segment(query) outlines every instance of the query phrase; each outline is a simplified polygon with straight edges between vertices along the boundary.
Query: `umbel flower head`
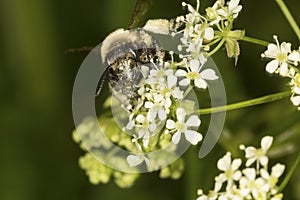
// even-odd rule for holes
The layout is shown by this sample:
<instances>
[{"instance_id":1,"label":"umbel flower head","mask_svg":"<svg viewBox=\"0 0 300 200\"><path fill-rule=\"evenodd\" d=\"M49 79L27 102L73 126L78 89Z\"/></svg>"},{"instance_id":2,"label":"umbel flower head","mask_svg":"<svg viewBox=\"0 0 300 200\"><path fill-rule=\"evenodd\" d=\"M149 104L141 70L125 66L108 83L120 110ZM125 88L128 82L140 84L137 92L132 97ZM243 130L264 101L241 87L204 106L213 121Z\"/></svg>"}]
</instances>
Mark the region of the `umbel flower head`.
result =
<instances>
[{"instance_id":1,"label":"umbel flower head","mask_svg":"<svg viewBox=\"0 0 300 200\"><path fill-rule=\"evenodd\" d=\"M293 76L295 72L293 68L288 65L292 65L297 66L300 61L300 56L299 52L291 50L291 43L283 42L279 44L278 38L275 34L273 37L276 43L277 44L272 43L268 45L267 49L262 55L262 57L273 59L266 64L266 71L271 74L276 73L284 77L289 76Z\"/></svg>"},{"instance_id":2,"label":"umbel flower head","mask_svg":"<svg viewBox=\"0 0 300 200\"><path fill-rule=\"evenodd\" d=\"M272 43L268 45L267 50L260 56L271 59L266 66L266 71L271 74L279 74L279 76L286 77L290 78L291 94L292 92L290 99L293 105L297 107L299 111L300 109L300 72L298 66L300 62L300 53L299 49L297 50L291 50L291 43L285 42L279 43L278 38L275 34L273 39L276 41L276 45Z\"/></svg>"},{"instance_id":3,"label":"umbel flower head","mask_svg":"<svg viewBox=\"0 0 300 200\"><path fill-rule=\"evenodd\" d=\"M209 85L208 81L217 80L218 77L213 69L208 68L204 69L205 58L203 58L204 63L200 64L200 61L188 57L175 62L173 58L173 53L171 52L172 61L167 61L162 65L154 65L150 71L146 75L145 79L140 84L139 95L138 99L139 105L133 105L127 111L129 114L128 124L122 129L131 131L133 139L132 141L136 147L137 153L130 155L127 159L129 166L136 166L144 161L148 164L152 163L144 154L152 151L156 148L153 144L158 142L162 133L171 135L169 142L177 145L181 139L182 134L190 144L195 145L202 141L203 136L197 131L200 125L200 118L195 114L190 114L190 110L185 110L185 107L180 107L181 103L185 101L184 97L189 89L196 87L206 89ZM133 109L139 106L139 110Z\"/></svg>"},{"instance_id":4,"label":"umbel flower head","mask_svg":"<svg viewBox=\"0 0 300 200\"><path fill-rule=\"evenodd\" d=\"M183 24L184 28L180 27L172 33L173 35L182 34L182 36L180 39L181 44L178 45L178 49L181 53L181 57L191 57L201 62L201 58L206 54L211 55L214 53L225 43L225 45L228 57L234 57L236 62L239 55L239 45L237 40L241 39L244 35L244 31L240 30L233 30L233 23L234 19L238 17L239 13L242 9L242 5L239 5L240 0L230 0L225 4L225 0L217 0L213 6L206 9L206 14L204 15L200 14L199 9L200 5L200 1L198 0L195 8L191 5L184 2L182 4L189 12L187 15L176 17L176 23ZM211 50L212 47L216 47L215 48Z\"/></svg>"},{"instance_id":5,"label":"umbel flower head","mask_svg":"<svg viewBox=\"0 0 300 200\"><path fill-rule=\"evenodd\" d=\"M210 191L208 195L205 195L202 190L198 190L198 196L197 200L233 199L240 200L260 200L262 199L279 200L283 198L283 194L278 192L278 188L277 184L281 175L284 173L285 166L279 163L272 166L270 173L268 170L268 162L267 151L271 146L274 138L270 136L264 136L261 141L261 148L247 147L241 144L241 149L245 151L245 155L246 161L245 168L241 169L242 163L241 159L232 159L229 152L217 162L217 168L223 172L215 178L215 188ZM256 167L251 166L256 162Z\"/></svg>"}]
</instances>

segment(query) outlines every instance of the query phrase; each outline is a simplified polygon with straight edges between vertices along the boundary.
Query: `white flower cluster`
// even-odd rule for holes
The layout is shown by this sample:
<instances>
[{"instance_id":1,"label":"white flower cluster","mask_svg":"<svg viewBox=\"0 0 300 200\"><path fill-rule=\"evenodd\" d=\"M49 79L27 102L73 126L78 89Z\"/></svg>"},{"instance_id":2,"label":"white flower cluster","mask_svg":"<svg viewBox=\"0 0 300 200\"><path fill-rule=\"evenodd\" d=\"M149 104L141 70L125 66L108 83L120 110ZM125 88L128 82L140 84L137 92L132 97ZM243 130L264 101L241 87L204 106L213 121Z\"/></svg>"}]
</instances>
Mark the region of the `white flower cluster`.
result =
<instances>
[{"instance_id":1,"label":"white flower cluster","mask_svg":"<svg viewBox=\"0 0 300 200\"><path fill-rule=\"evenodd\" d=\"M278 74L283 77L287 77L291 79L290 83L292 92L291 101L293 105L298 107L298 110L300 110L300 72L298 67L297 69L297 67L300 62L300 46L298 50L291 50L291 43L283 42L279 45L278 37L274 35L274 40L276 41L276 45L272 43L268 45L267 49L262 55L263 58L268 58L272 59L266 66L266 71L271 74Z\"/></svg>"},{"instance_id":2,"label":"white flower cluster","mask_svg":"<svg viewBox=\"0 0 300 200\"><path fill-rule=\"evenodd\" d=\"M182 52L184 50L182 57L189 56L202 62L204 57L203 54L209 51L211 46L221 41L222 37L223 38L229 39L230 32L232 28L232 23L242 9L242 5L239 5L239 0L230 0L226 5L224 0L217 0L212 7L208 7L206 10L206 15L204 16L199 13L200 2L201 1L197 0L197 4L196 8L184 2L181 4L188 9L189 13L184 16L180 16L175 19L178 24L184 24L184 29L174 32L173 35L184 33L181 39L181 43L178 47L178 50Z\"/></svg>"},{"instance_id":3,"label":"white flower cluster","mask_svg":"<svg viewBox=\"0 0 300 200\"><path fill-rule=\"evenodd\" d=\"M215 185L213 190L207 195L203 194L203 190L198 190L198 196L197 200L249 200L281 200L284 194L278 192L278 187L277 185L279 178L284 172L285 166L281 164L277 164L272 167L270 173L268 170L268 163L269 159L266 154L268 150L272 145L273 139L271 136L264 136L261 141L261 148L256 148L251 146L247 147L241 144L240 148L245 151L245 157L247 160L244 169L240 169L242 163L241 159L232 159L229 152L218 161L217 164L218 169L222 171L215 179Z\"/></svg>"},{"instance_id":4,"label":"white flower cluster","mask_svg":"<svg viewBox=\"0 0 300 200\"><path fill-rule=\"evenodd\" d=\"M141 83L138 93L140 97L137 104L128 109L130 115L128 125L122 130L134 132L132 141L138 149L137 155L130 155L126 158L130 166L136 166L143 162L149 163L149 159L143 154L153 150L153 147L151 138L159 138L162 133L171 134L171 142L178 144L183 134L185 139L192 144L195 145L201 141L203 136L197 130L200 125L200 120L198 116L191 114L182 106L178 102L182 101L189 91L194 87L202 89L207 89L209 80L216 80L219 78L213 69L203 69L204 64L207 62L207 58L210 47L218 42L228 40L235 41L241 36L240 32L232 32L232 22L238 15L242 8L239 4L239 0L230 0L226 5L224 0L217 0L213 6L206 9L206 17L200 15L199 11L200 1L198 0L196 8L184 2L181 4L188 9L189 13L184 16L180 16L176 18L177 25L180 24L179 28L172 33L172 36L182 34L178 48L180 52L179 61L175 62L173 56L173 52L169 52L173 60L160 65L151 63L153 66L147 68L147 66L142 67L144 79Z\"/></svg>"},{"instance_id":5,"label":"white flower cluster","mask_svg":"<svg viewBox=\"0 0 300 200\"><path fill-rule=\"evenodd\" d=\"M213 69L202 69L204 63L202 64L197 60L191 60L188 64L188 59L186 58L177 63L173 61L173 56L173 52L169 52L172 58L171 62L165 62L161 67L152 63L153 67L141 66L145 79L141 81L141 84L138 91L139 97L136 101L138 105L132 105L128 110L129 114L129 121L124 131L131 131L133 137L132 141L136 146L138 151L136 155L129 155L127 158L129 165L133 167L138 165L145 161L147 165L149 162L148 158L144 155L148 150L152 150L150 146L151 138L159 138L161 133L172 134L171 140L174 144L178 144L183 133L187 141L194 145L198 144L202 139L202 135L196 131L200 125L200 120L198 116L193 114L187 117L187 113L191 113L185 109L183 105L190 102L184 100L184 98L193 86L204 89L208 87L206 80L216 80L218 77ZM191 104L193 107L194 103Z\"/></svg>"}]
</instances>

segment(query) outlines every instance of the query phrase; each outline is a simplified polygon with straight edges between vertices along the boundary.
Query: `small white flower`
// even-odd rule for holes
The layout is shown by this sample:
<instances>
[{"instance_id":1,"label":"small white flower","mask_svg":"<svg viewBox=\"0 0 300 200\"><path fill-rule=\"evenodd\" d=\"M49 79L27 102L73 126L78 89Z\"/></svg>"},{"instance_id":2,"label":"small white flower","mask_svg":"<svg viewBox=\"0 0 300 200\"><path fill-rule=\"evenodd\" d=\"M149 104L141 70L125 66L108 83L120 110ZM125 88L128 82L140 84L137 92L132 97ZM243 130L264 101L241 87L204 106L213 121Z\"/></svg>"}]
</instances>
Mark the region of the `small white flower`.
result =
<instances>
[{"instance_id":1,"label":"small white flower","mask_svg":"<svg viewBox=\"0 0 300 200\"><path fill-rule=\"evenodd\" d=\"M177 122L173 121L175 120L168 119L166 123L166 127L170 130L172 130L169 132L175 132L173 136L172 137L172 141L174 144L178 144L180 140L182 132L185 136L186 140L190 142L191 144L195 145L202 140L202 135L196 131L189 129L191 127L199 127L201 122L198 116L194 115L190 116L187 121L185 121L186 113L184 109L179 107L176 111Z\"/></svg>"},{"instance_id":2,"label":"small white flower","mask_svg":"<svg viewBox=\"0 0 300 200\"><path fill-rule=\"evenodd\" d=\"M224 171L215 178L215 186L214 190L210 190L207 195L203 194L202 189L198 190L198 194L199 196L197 200L249 200L247 199L266 200L268 199L273 200L280 200L283 198L283 194L278 192L278 187L277 185L279 177L284 173L285 166L281 164L277 164L272 167L271 174L267 170L267 166L260 166L259 165L260 169L250 168L244 168L241 173L239 169L241 165L241 159L235 159L232 161L231 155L229 152L225 155L218 161L217 166L219 170ZM262 149L267 150L271 146L273 138L269 136L263 138L261 143ZM245 147L242 145L241 149L245 150ZM222 184L226 183L226 185Z\"/></svg>"},{"instance_id":3,"label":"small white flower","mask_svg":"<svg viewBox=\"0 0 300 200\"><path fill-rule=\"evenodd\" d=\"M144 147L148 147L151 134L151 132L154 132L156 128L156 124L149 121L144 115L140 114L136 117L136 120L139 124L134 125L137 127L140 127L140 130L138 134L138 138L143 138L143 145Z\"/></svg>"},{"instance_id":4,"label":"small white flower","mask_svg":"<svg viewBox=\"0 0 300 200\"><path fill-rule=\"evenodd\" d=\"M154 69L150 70L150 73L148 77L145 81L146 84L154 85L156 84L160 84L164 82L165 80L166 73L166 69L162 68L156 68L158 69Z\"/></svg>"},{"instance_id":5,"label":"small white flower","mask_svg":"<svg viewBox=\"0 0 300 200\"><path fill-rule=\"evenodd\" d=\"M277 73L281 75L282 76L288 76L290 68L289 70L288 64L292 64L296 66L297 66L298 62L300 62L300 56L299 52L295 51L291 52L291 43L282 42L280 45L277 36L273 36L275 41L276 41L276 45L272 43L268 45L267 49L262 56L263 57L269 58L273 59L266 66L266 71L269 73Z\"/></svg>"},{"instance_id":6,"label":"small white flower","mask_svg":"<svg viewBox=\"0 0 300 200\"><path fill-rule=\"evenodd\" d=\"M181 76L185 76L187 78L185 78L179 82L179 85L184 86L185 86L189 85L191 81L194 81L195 86L199 88L206 89L208 86L206 80L215 80L219 78L213 69L206 69L202 70L202 66L204 66L200 64L199 60L191 60L189 64L190 64L187 68L188 72L184 71L185 70L180 69L176 71L175 75L181 77Z\"/></svg>"},{"instance_id":7,"label":"small white flower","mask_svg":"<svg viewBox=\"0 0 300 200\"><path fill-rule=\"evenodd\" d=\"M130 114L129 118L129 122L127 124L124 131L127 130L132 130L135 125L135 119L133 118L134 116L133 112L132 114Z\"/></svg>"},{"instance_id":8,"label":"small white flower","mask_svg":"<svg viewBox=\"0 0 300 200\"><path fill-rule=\"evenodd\" d=\"M268 163L268 158L266 155L266 154L268 150L271 146L273 141L273 137L269 136L266 136L262 138L261 143L261 148L256 149L256 148L251 146L246 148L243 146L241 146L241 149L245 151L245 156L248 160L247 159L246 165L247 167L254 163L256 161L262 165L262 166L266 166Z\"/></svg>"},{"instance_id":9,"label":"small white flower","mask_svg":"<svg viewBox=\"0 0 300 200\"><path fill-rule=\"evenodd\" d=\"M165 100L163 95L161 94L154 93L153 96L153 102L149 101L145 102L145 108L148 108L149 110L147 114L147 119L152 122L155 120L155 119L157 115L160 120L165 120L167 115L165 107L166 108L167 108L171 106L171 102L168 102L167 104L167 100Z\"/></svg>"},{"instance_id":10,"label":"small white flower","mask_svg":"<svg viewBox=\"0 0 300 200\"><path fill-rule=\"evenodd\" d=\"M227 190L232 187L233 183L233 181L239 180L241 176L241 174L240 170L238 170L241 165L242 162L241 159L235 159L232 161L231 157L231 153L227 152L225 156L218 160L217 165L218 169L224 172L224 173L219 174L218 178L219 182L223 182L227 181Z\"/></svg>"},{"instance_id":11,"label":"small white flower","mask_svg":"<svg viewBox=\"0 0 300 200\"><path fill-rule=\"evenodd\" d=\"M147 166L149 166L150 162L148 158L142 154L137 154L135 155L128 155L127 158L127 163L128 163L130 167L134 167L141 164L144 160Z\"/></svg>"},{"instance_id":12,"label":"small white flower","mask_svg":"<svg viewBox=\"0 0 300 200\"><path fill-rule=\"evenodd\" d=\"M233 16L233 18L236 18L241 10L242 10L242 6L238 4L240 0L230 0L229 4L228 2L228 7L224 7L217 10L219 11L217 11L219 15L223 16L224 18L228 18L229 16Z\"/></svg>"},{"instance_id":13,"label":"small white flower","mask_svg":"<svg viewBox=\"0 0 300 200\"><path fill-rule=\"evenodd\" d=\"M228 9L230 13L234 14L234 15L239 13L242 9L242 7L243 6L239 5L240 0L230 0L229 4L228 5Z\"/></svg>"},{"instance_id":14,"label":"small white flower","mask_svg":"<svg viewBox=\"0 0 300 200\"><path fill-rule=\"evenodd\" d=\"M183 90L182 92L178 86L177 88L177 78L174 74L174 71L170 69L165 72L166 76L167 74L166 81L162 84L158 85L157 90L157 91L161 92L166 100L169 101L168 98L170 98L172 96L176 99L183 99Z\"/></svg>"},{"instance_id":15,"label":"small white flower","mask_svg":"<svg viewBox=\"0 0 300 200\"><path fill-rule=\"evenodd\" d=\"M264 178L269 185L270 188L275 188L276 185L280 176L283 174L285 167L284 165L280 164L276 164L276 165L272 167L271 175L267 170L263 169L260 169L260 173L262 177L263 178ZM273 193L277 193L277 191L276 189L272 189L274 190Z\"/></svg>"},{"instance_id":16,"label":"small white flower","mask_svg":"<svg viewBox=\"0 0 300 200\"><path fill-rule=\"evenodd\" d=\"M300 95L300 73L297 73L293 78L290 83L290 84L292 87L292 93L299 95Z\"/></svg>"},{"instance_id":17,"label":"small white flower","mask_svg":"<svg viewBox=\"0 0 300 200\"><path fill-rule=\"evenodd\" d=\"M219 22L222 18L219 14L218 11L219 9L223 8L225 4L224 0L217 0L212 7L208 7L206 10L206 14L209 20L210 20L210 24L215 25L213 24L218 24Z\"/></svg>"},{"instance_id":18,"label":"small white flower","mask_svg":"<svg viewBox=\"0 0 300 200\"><path fill-rule=\"evenodd\" d=\"M194 29L195 33L194 33L193 37L197 37L202 38L208 40L212 40L214 37L214 31L212 27L210 27L208 23L204 22L200 24L196 24Z\"/></svg>"},{"instance_id":19,"label":"small white flower","mask_svg":"<svg viewBox=\"0 0 300 200\"><path fill-rule=\"evenodd\" d=\"M260 177L256 177L256 170L253 168L247 168L243 170L243 174L246 175L242 177L239 182L240 184L240 192L242 196L247 197L252 194L252 198L249 199L266 199L267 193L268 192L270 188L268 184L261 178Z\"/></svg>"},{"instance_id":20,"label":"small white flower","mask_svg":"<svg viewBox=\"0 0 300 200\"><path fill-rule=\"evenodd\" d=\"M291 96L290 101L291 99L292 104L295 106L300 106L300 96ZM298 107L298 110L300 110L300 107Z\"/></svg>"}]
</instances>

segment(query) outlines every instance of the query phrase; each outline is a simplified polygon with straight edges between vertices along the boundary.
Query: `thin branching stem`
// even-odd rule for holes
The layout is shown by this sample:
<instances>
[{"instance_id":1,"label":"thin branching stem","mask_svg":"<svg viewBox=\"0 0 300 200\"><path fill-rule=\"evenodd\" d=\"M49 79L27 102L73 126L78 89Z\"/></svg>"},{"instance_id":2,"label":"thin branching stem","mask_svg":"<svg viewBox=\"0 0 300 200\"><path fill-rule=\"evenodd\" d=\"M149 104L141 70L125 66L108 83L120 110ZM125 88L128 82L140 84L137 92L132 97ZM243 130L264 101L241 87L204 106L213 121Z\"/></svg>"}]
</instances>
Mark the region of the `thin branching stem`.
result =
<instances>
[{"instance_id":1,"label":"thin branching stem","mask_svg":"<svg viewBox=\"0 0 300 200\"><path fill-rule=\"evenodd\" d=\"M223 106L216 107L210 108L206 108L198 110L198 113L203 114L208 114L226 111L234 110L248 107L261 104L272 102L286 97L291 95L291 92L289 91L285 91L287 92L282 92L265 96L249 100L243 101L236 103L231 104Z\"/></svg>"}]
</instances>

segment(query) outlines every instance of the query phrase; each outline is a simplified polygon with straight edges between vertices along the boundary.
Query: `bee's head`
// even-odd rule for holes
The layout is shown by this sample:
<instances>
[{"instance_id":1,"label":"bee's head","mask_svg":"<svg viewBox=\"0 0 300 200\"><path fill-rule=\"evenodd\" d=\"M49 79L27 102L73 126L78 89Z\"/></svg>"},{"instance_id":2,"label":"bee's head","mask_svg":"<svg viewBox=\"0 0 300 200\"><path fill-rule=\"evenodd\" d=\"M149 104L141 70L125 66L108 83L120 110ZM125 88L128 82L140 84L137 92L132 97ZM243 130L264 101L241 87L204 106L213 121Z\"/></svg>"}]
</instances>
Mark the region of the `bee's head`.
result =
<instances>
[{"instance_id":1,"label":"bee's head","mask_svg":"<svg viewBox=\"0 0 300 200\"><path fill-rule=\"evenodd\" d=\"M121 29L117 29L117 30L108 35L105 39L102 44L101 51L102 62L108 66L113 63L117 60L121 58L130 57L139 59L140 55L136 55L143 49L156 49L158 45L153 41L152 37L148 34L142 29L128 30Z\"/></svg>"}]
</instances>

